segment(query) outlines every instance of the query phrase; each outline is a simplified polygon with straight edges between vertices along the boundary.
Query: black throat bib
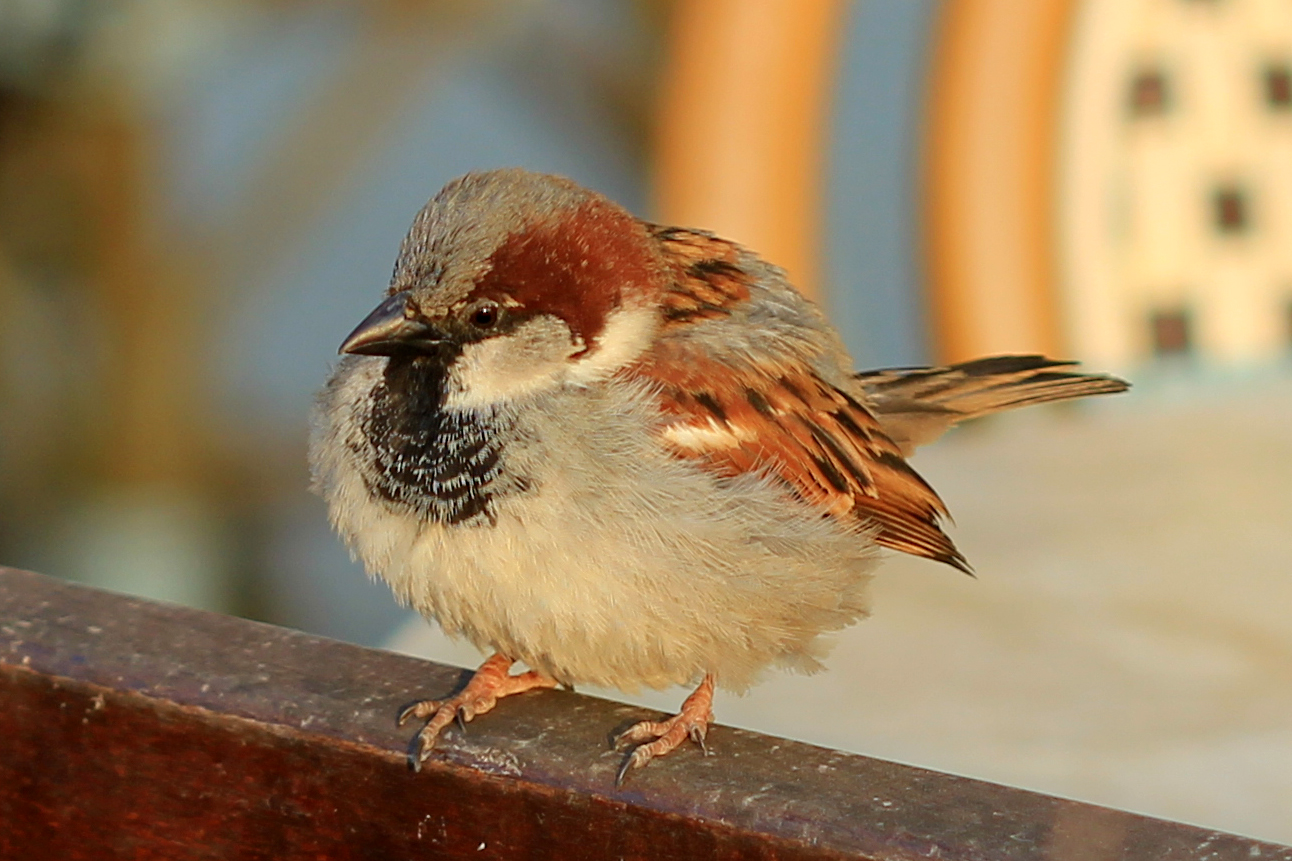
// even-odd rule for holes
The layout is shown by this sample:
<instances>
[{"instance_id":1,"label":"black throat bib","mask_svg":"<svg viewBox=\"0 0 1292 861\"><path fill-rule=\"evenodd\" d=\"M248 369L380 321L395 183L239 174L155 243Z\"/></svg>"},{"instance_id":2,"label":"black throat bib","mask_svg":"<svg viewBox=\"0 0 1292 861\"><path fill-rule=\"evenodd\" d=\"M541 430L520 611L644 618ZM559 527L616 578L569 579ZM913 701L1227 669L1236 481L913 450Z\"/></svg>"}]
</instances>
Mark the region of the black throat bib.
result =
<instances>
[{"instance_id":1,"label":"black throat bib","mask_svg":"<svg viewBox=\"0 0 1292 861\"><path fill-rule=\"evenodd\" d=\"M390 357L381 381L373 390L371 411L363 427L376 461L367 481L370 491L394 504L412 509L427 521L445 524L492 523L491 502L503 488L499 486L504 440L509 424L493 411L445 409L448 366L456 356L420 355Z\"/></svg>"}]
</instances>

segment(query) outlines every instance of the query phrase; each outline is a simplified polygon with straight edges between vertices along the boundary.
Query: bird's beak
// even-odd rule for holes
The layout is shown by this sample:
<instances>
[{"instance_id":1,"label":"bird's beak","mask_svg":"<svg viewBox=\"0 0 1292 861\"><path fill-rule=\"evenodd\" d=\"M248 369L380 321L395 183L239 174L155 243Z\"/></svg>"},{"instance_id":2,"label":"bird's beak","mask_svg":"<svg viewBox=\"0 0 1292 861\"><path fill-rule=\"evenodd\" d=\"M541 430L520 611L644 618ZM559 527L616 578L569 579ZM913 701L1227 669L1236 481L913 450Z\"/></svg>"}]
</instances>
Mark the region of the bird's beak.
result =
<instances>
[{"instance_id":1,"label":"bird's beak","mask_svg":"<svg viewBox=\"0 0 1292 861\"><path fill-rule=\"evenodd\" d=\"M415 352L433 349L448 340L446 333L414 315L407 290L389 296L349 334L339 349L339 353L389 356L399 353Z\"/></svg>"}]
</instances>

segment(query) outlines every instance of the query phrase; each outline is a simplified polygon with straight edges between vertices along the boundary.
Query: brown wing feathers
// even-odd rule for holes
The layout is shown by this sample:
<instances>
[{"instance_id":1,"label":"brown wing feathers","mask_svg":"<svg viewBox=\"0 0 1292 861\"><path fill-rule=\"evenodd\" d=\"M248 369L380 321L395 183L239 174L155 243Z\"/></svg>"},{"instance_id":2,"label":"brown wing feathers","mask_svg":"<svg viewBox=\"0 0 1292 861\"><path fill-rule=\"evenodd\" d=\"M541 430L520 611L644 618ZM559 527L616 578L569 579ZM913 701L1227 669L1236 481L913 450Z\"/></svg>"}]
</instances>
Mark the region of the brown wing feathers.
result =
<instances>
[{"instance_id":1,"label":"brown wing feathers","mask_svg":"<svg viewBox=\"0 0 1292 861\"><path fill-rule=\"evenodd\" d=\"M947 513L939 497L907 463L864 406L806 370L782 367L736 371L678 347L638 367L638 374L659 384L665 413L671 420L662 431L667 444L678 456L703 460L720 474L732 476L757 471L779 478L798 497L821 508L824 514L856 522L858 528L874 528L876 540L884 546L942 561L969 572L966 562L937 524Z\"/></svg>"},{"instance_id":2,"label":"brown wing feathers","mask_svg":"<svg viewBox=\"0 0 1292 861\"><path fill-rule=\"evenodd\" d=\"M667 422L662 434L676 456L702 461L720 474L766 473L784 482L790 492L829 515L873 531L877 542L890 548L942 561L969 572L967 563L938 525L947 512L939 497L908 464L869 409L851 395L830 385L801 363L771 361L734 367L667 335L669 328L725 317L750 295L750 276L738 264L740 251L734 244L698 230L651 228L674 271L673 283L663 298L665 333L654 349L632 372L657 384Z\"/></svg>"},{"instance_id":3,"label":"brown wing feathers","mask_svg":"<svg viewBox=\"0 0 1292 861\"><path fill-rule=\"evenodd\" d=\"M732 305L747 300L750 295L750 277L738 264L738 248L732 243L701 231L651 225L649 230L660 244L666 258L674 267L673 283L662 298L665 329L678 325L725 316Z\"/></svg>"},{"instance_id":4,"label":"brown wing feathers","mask_svg":"<svg viewBox=\"0 0 1292 861\"><path fill-rule=\"evenodd\" d=\"M722 474L764 473L778 478L798 497L821 508L824 514L856 523L859 529L871 529L880 545L945 562L969 573L968 564L939 526L947 511L934 490L907 464L896 444L889 439L870 410L851 395L828 384L802 364L770 361L736 369L666 336L669 328L722 317L750 296L750 276L739 264L739 246L704 232L674 228L650 228L674 269L673 283L663 298L665 335L633 372L659 385L663 412L670 420L663 431L666 442L678 456L703 461Z\"/></svg>"}]
</instances>

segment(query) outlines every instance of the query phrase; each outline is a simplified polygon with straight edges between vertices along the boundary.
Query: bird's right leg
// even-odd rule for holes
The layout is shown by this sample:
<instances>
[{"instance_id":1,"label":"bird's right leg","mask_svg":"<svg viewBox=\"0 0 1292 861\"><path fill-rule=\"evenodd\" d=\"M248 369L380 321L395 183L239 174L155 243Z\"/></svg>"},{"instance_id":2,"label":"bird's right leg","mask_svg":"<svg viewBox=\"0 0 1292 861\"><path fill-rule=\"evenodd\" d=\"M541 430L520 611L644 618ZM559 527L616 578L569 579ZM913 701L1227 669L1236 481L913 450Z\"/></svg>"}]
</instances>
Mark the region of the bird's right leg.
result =
<instances>
[{"instance_id":1,"label":"bird's right leg","mask_svg":"<svg viewBox=\"0 0 1292 861\"><path fill-rule=\"evenodd\" d=\"M409 763L415 772L430 755L439 733L456 718L462 726L476 716L490 711L500 698L536 689L554 688L559 684L556 680L533 670L516 675L509 674L514 660L497 652L481 665L461 692L445 700L424 700L409 705L400 712L397 724L402 725L412 718L426 720L425 724L413 738L409 751Z\"/></svg>"}]
</instances>

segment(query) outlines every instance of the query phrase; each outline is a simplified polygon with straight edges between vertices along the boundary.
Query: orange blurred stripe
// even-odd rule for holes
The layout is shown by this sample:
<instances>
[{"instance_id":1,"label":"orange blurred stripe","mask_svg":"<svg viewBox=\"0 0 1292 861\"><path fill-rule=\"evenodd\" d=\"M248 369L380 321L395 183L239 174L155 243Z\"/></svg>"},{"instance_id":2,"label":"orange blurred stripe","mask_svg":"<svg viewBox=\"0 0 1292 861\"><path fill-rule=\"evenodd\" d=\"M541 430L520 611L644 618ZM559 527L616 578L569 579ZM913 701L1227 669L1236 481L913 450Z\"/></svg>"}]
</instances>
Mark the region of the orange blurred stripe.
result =
<instances>
[{"instance_id":1,"label":"orange blurred stripe","mask_svg":"<svg viewBox=\"0 0 1292 861\"><path fill-rule=\"evenodd\" d=\"M936 26L925 139L925 212L933 335L941 360L954 361L994 352L1055 352L1061 350L1056 281L1055 226L1056 155L1062 76L1074 0L944 0Z\"/></svg>"},{"instance_id":2,"label":"orange blurred stripe","mask_svg":"<svg viewBox=\"0 0 1292 861\"><path fill-rule=\"evenodd\" d=\"M661 102L656 170L656 217L663 222L707 229L743 243L788 270L796 285L811 297L819 294L822 204L821 199L828 121L839 43L848 6L843 0L683 0L676 7Z\"/></svg>"}]
</instances>

